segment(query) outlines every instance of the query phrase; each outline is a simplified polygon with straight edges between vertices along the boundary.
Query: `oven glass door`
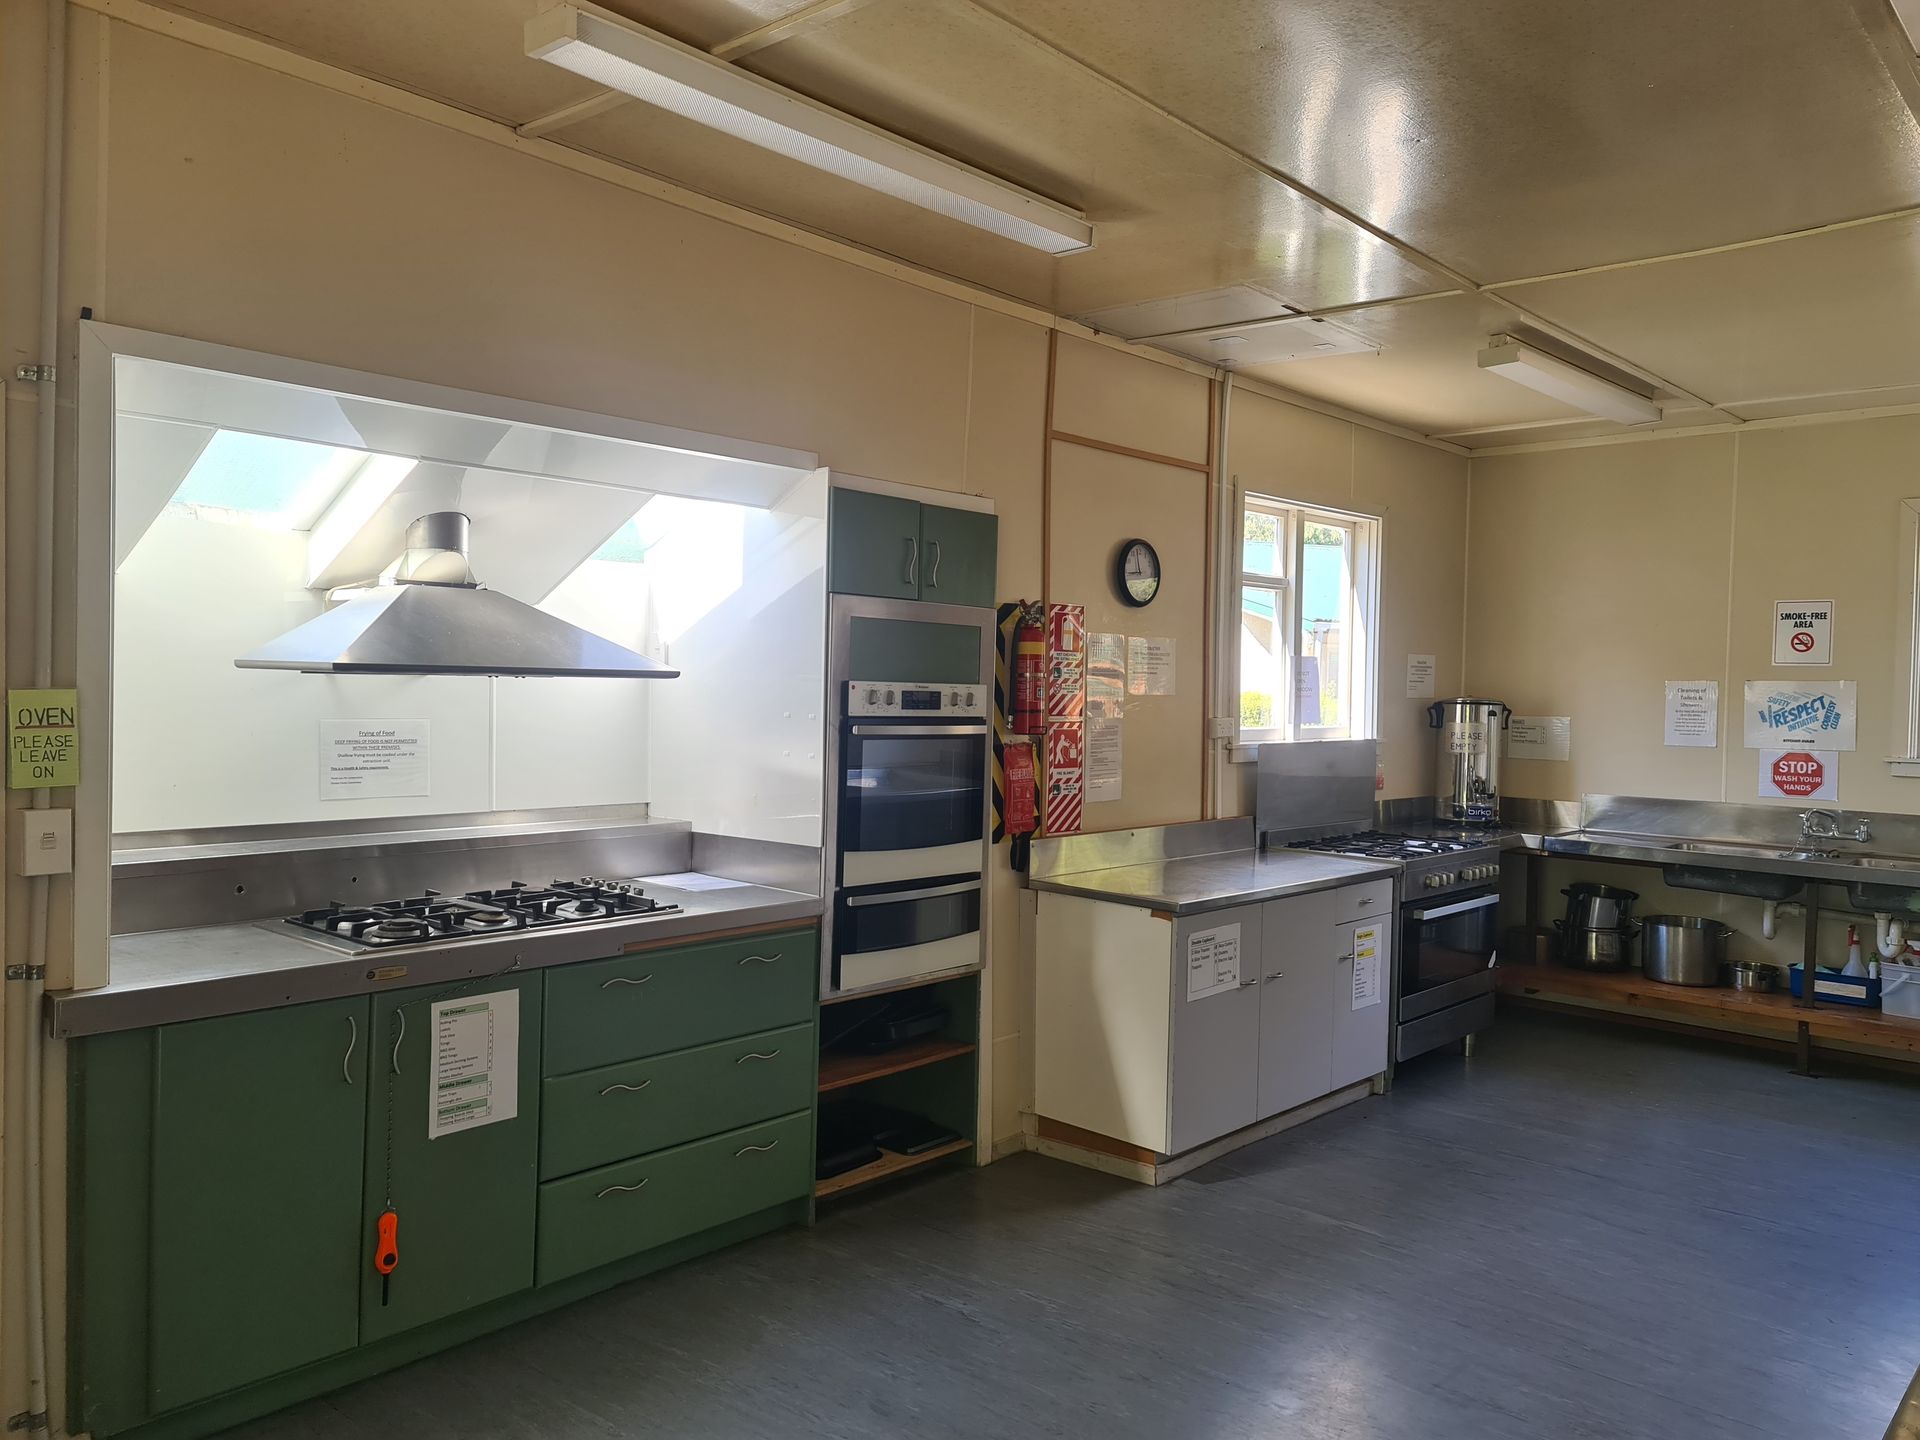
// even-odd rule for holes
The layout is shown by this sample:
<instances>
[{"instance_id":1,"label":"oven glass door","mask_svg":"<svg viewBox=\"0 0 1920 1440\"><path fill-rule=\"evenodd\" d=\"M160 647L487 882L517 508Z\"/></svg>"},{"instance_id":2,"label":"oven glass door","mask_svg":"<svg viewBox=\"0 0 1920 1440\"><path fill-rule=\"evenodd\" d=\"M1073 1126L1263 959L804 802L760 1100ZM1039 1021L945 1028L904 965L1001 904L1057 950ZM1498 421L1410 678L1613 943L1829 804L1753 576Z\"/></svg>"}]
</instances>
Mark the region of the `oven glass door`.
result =
<instances>
[{"instance_id":1,"label":"oven glass door","mask_svg":"<svg viewBox=\"0 0 1920 1440\"><path fill-rule=\"evenodd\" d=\"M978 875L957 882L930 886L910 886L841 894L836 901L834 922L835 990L849 991L977 966L983 959L981 916L982 881Z\"/></svg>"},{"instance_id":2,"label":"oven glass door","mask_svg":"<svg viewBox=\"0 0 1920 1440\"><path fill-rule=\"evenodd\" d=\"M983 724L920 725L861 722L847 724L843 738L839 825L840 885L860 886L956 875L979 874L984 866L986 788L988 781L988 731Z\"/></svg>"},{"instance_id":3,"label":"oven glass door","mask_svg":"<svg viewBox=\"0 0 1920 1440\"><path fill-rule=\"evenodd\" d=\"M1495 887L1479 891L1436 898L1426 902L1410 902L1403 907L1403 941L1400 964L1400 1017L1403 1021L1492 990L1499 921L1499 893Z\"/></svg>"}]
</instances>

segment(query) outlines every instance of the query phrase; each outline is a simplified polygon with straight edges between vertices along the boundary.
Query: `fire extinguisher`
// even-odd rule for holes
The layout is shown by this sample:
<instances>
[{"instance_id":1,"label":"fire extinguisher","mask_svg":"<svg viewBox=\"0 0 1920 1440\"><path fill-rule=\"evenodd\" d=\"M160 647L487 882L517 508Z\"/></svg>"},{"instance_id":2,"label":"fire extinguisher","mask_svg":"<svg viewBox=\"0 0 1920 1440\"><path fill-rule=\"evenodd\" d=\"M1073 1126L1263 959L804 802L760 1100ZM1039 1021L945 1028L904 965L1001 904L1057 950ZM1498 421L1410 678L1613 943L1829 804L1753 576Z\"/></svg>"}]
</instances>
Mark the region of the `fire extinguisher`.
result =
<instances>
[{"instance_id":1,"label":"fire extinguisher","mask_svg":"<svg viewBox=\"0 0 1920 1440\"><path fill-rule=\"evenodd\" d=\"M1009 719L1012 734L1038 736L1044 728L1045 685L1045 641L1039 606L1030 606L1024 612L1015 634L1012 681L1012 712Z\"/></svg>"}]
</instances>

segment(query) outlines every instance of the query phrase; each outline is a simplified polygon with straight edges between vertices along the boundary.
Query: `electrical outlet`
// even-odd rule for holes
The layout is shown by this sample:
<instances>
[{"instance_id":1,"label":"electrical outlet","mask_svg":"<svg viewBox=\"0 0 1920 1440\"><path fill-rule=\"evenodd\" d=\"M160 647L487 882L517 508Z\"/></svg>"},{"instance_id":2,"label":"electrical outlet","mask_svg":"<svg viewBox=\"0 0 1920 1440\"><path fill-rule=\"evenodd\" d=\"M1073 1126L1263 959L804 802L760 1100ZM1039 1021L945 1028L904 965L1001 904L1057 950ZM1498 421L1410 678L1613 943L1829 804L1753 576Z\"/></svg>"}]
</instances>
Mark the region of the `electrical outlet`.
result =
<instances>
[{"instance_id":1,"label":"electrical outlet","mask_svg":"<svg viewBox=\"0 0 1920 1440\"><path fill-rule=\"evenodd\" d=\"M72 871L72 811L65 808L17 811L14 852L16 873L23 876L66 874Z\"/></svg>"}]
</instances>

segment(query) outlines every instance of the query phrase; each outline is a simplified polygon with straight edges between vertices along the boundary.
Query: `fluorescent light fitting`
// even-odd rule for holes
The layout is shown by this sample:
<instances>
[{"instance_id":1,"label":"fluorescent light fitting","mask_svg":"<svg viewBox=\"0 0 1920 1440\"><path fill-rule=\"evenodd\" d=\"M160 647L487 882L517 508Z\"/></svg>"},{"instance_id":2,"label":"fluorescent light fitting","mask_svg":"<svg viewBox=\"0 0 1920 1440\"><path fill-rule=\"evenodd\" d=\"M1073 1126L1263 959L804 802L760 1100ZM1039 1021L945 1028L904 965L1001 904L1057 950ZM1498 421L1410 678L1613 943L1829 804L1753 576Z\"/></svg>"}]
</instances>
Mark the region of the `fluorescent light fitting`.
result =
<instances>
[{"instance_id":1,"label":"fluorescent light fitting","mask_svg":"<svg viewBox=\"0 0 1920 1440\"><path fill-rule=\"evenodd\" d=\"M1633 425L1660 420L1662 408L1651 398L1506 336L1478 352L1478 366L1565 403L1587 414Z\"/></svg>"},{"instance_id":2,"label":"fluorescent light fitting","mask_svg":"<svg viewBox=\"0 0 1920 1440\"><path fill-rule=\"evenodd\" d=\"M921 147L646 28L565 3L526 21L525 52L598 83L722 132L851 181L1050 254L1063 255L1091 247L1094 230L1083 214Z\"/></svg>"}]
</instances>

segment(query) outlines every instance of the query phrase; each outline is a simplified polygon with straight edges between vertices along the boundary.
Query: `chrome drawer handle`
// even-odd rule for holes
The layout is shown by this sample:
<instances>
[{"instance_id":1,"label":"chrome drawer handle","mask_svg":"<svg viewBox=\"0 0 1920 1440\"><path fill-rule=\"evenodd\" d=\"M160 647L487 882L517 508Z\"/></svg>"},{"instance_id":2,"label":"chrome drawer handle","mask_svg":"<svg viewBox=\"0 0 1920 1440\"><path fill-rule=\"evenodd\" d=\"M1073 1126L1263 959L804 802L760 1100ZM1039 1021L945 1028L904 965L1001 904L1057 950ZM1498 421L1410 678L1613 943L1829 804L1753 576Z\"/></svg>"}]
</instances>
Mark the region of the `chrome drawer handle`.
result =
<instances>
[{"instance_id":1,"label":"chrome drawer handle","mask_svg":"<svg viewBox=\"0 0 1920 1440\"><path fill-rule=\"evenodd\" d=\"M772 1052L751 1052L736 1058L736 1065L745 1063L750 1060L761 1061L777 1058L782 1052L778 1049Z\"/></svg>"},{"instance_id":2,"label":"chrome drawer handle","mask_svg":"<svg viewBox=\"0 0 1920 1440\"><path fill-rule=\"evenodd\" d=\"M775 1149L779 1143L777 1139L764 1145L750 1145L743 1147L735 1152L735 1159L750 1153L763 1153Z\"/></svg>"},{"instance_id":3,"label":"chrome drawer handle","mask_svg":"<svg viewBox=\"0 0 1920 1440\"><path fill-rule=\"evenodd\" d=\"M750 963L772 964L779 961L783 956L777 952L769 956L755 955L746 956L737 962L738 966Z\"/></svg>"},{"instance_id":4,"label":"chrome drawer handle","mask_svg":"<svg viewBox=\"0 0 1920 1440\"><path fill-rule=\"evenodd\" d=\"M349 1026L349 1042L342 1060L342 1069L343 1081L352 1086L353 1081L349 1066L350 1061L357 1043L357 1021L352 1015L345 1017Z\"/></svg>"},{"instance_id":5,"label":"chrome drawer handle","mask_svg":"<svg viewBox=\"0 0 1920 1440\"><path fill-rule=\"evenodd\" d=\"M597 1192L594 1198L599 1199L618 1193L631 1193L636 1192L644 1188L649 1181L644 1177L637 1185L615 1185L607 1187Z\"/></svg>"},{"instance_id":6,"label":"chrome drawer handle","mask_svg":"<svg viewBox=\"0 0 1920 1440\"><path fill-rule=\"evenodd\" d=\"M1284 978L1285 972L1273 972L1264 977L1265 982L1269 983Z\"/></svg>"},{"instance_id":7,"label":"chrome drawer handle","mask_svg":"<svg viewBox=\"0 0 1920 1440\"><path fill-rule=\"evenodd\" d=\"M618 1083L610 1085L599 1092L602 1097L619 1092L629 1092L636 1093L648 1087L652 1082L650 1078L637 1085Z\"/></svg>"},{"instance_id":8,"label":"chrome drawer handle","mask_svg":"<svg viewBox=\"0 0 1920 1440\"><path fill-rule=\"evenodd\" d=\"M600 988L604 989L616 985L639 985L649 982L653 977L650 973L637 978L615 977L603 982Z\"/></svg>"}]
</instances>

